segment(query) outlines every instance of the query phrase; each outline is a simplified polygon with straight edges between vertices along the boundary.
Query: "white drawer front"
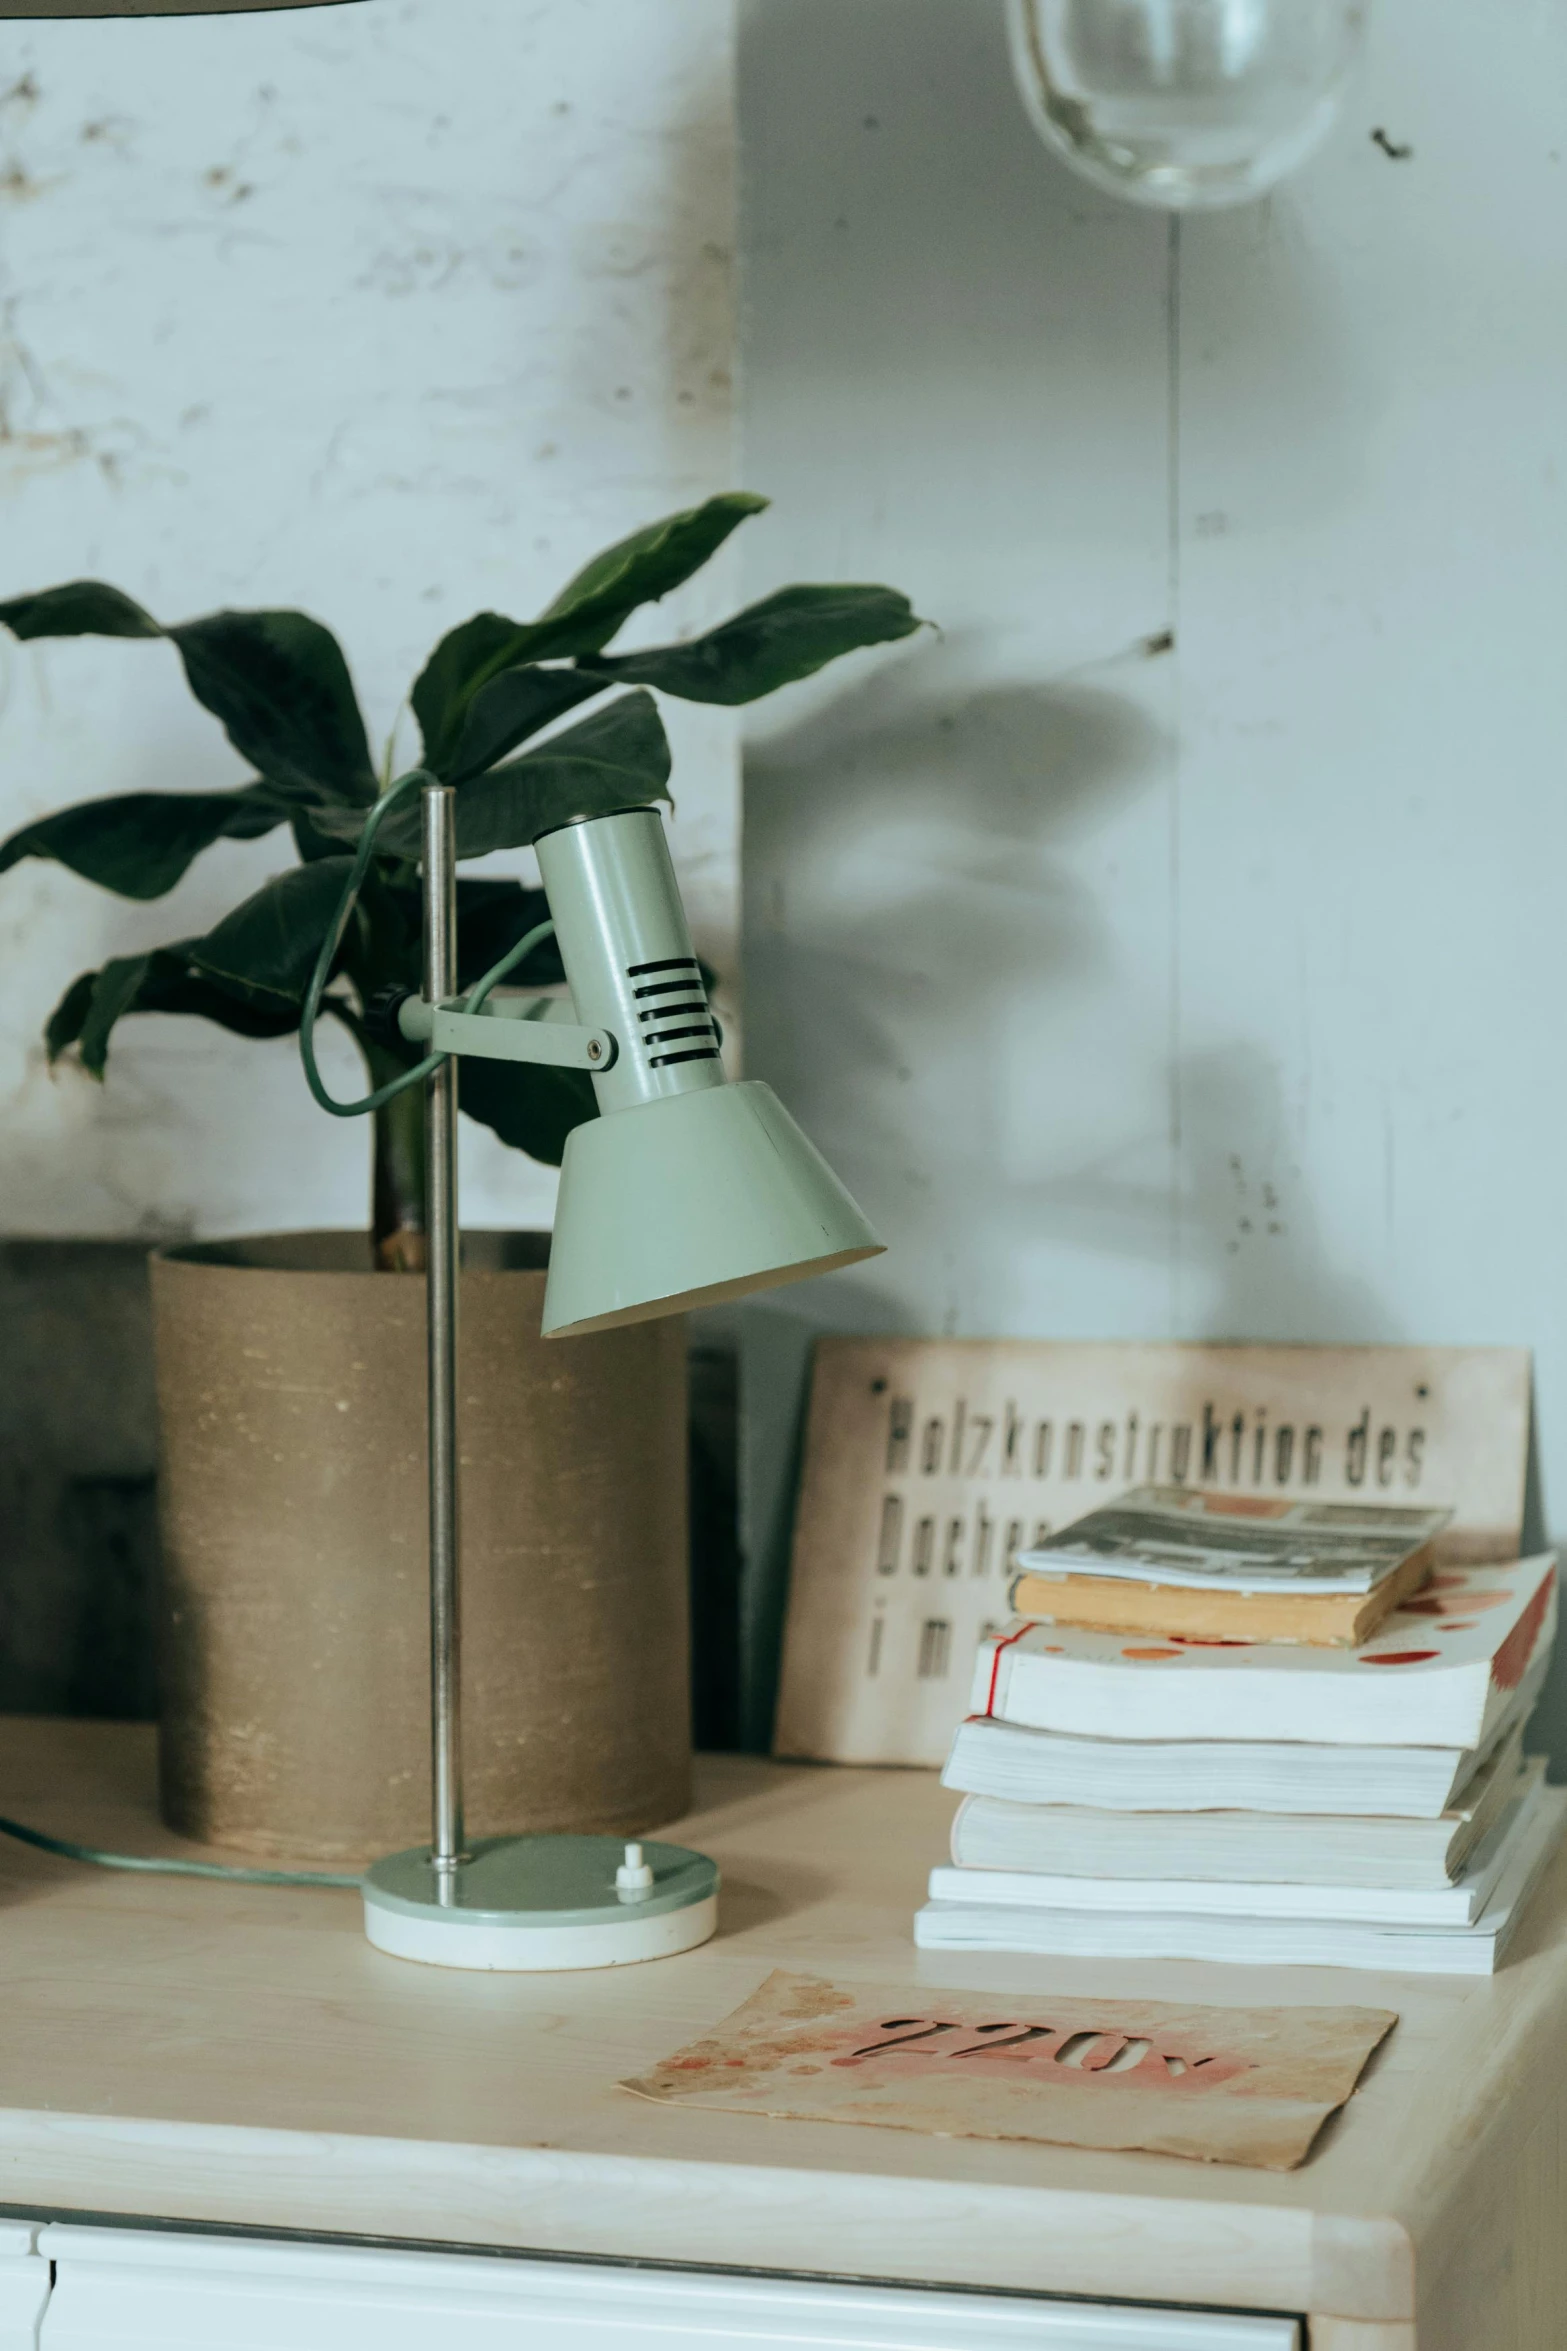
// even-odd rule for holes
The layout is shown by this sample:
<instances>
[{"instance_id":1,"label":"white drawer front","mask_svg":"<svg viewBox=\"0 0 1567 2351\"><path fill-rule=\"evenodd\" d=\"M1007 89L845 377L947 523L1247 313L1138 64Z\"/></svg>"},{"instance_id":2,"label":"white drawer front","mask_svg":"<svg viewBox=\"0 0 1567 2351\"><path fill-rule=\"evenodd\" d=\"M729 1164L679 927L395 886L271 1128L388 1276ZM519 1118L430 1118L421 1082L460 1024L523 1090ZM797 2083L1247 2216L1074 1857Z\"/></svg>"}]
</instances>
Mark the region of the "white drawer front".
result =
<instances>
[{"instance_id":1,"label":"white drawer front","mask_svg":"<svg viewBox=\"0 0 1567 2351\"><path fill-rule=\"evenodd\" d=\"M37 2225L28 2222L0 2221L0 2351L37 2351L39 2332L49 2297L49 2268L47 2259L36 2251Z\"/></svg>"},{"instance_id":2,"label":"white drawer front","mask_svg":"<svg viewBox=\"0 0 1567 2351\"><path fill-rule=\"evenodd\" d=\"M57 2264L41 2351L684 2351L782 2351L832 2345L838 2351L1302 2351L1295 2321L780 2281L503 2258L411 2254L63 2226L43 2230L39 2249Z\"/></svg>"}]
</instances>

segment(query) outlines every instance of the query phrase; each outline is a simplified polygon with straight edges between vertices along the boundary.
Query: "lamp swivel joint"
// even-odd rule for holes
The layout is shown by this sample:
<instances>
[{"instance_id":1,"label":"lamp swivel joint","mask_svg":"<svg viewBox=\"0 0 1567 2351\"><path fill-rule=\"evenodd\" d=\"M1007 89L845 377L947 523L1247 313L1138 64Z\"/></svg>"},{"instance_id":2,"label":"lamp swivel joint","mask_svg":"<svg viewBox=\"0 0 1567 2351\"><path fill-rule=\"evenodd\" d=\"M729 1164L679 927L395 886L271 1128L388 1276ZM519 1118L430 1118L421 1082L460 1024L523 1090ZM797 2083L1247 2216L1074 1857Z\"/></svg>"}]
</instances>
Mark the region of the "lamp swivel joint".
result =
<instances>
[{"instance_id":1,"label":"lamp swivel joint","mask_svg":"<svg viewBox=\"0 0 1567 2351\"><path fill-rule=\"evenodd\" d=\"M459 996L434 1004L419 994L403 994L395 1013L400 1039L437 1051L521 1063L580 1069L601 1073L613 1066L619 1048L613 1032L581 1026L570 1018L571 1007L553 999L494 996L475 1014L462 1009L465 999Z\"/></svg>"}]
</instances>

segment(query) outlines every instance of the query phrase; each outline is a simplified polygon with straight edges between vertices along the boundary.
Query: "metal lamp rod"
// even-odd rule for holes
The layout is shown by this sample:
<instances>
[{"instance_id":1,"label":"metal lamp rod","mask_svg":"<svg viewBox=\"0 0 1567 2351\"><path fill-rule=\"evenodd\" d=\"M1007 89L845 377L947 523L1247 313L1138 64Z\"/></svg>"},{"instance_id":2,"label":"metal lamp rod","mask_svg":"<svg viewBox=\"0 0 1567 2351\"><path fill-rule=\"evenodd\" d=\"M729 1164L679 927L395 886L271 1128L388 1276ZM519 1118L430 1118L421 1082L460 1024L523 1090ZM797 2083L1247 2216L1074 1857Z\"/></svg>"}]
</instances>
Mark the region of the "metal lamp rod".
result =
<instances>
[{"instance_id":1,"label":"metal lamp rod","mask_svg":"<svg viewBox=\"0 0 1567 2351\"><path fill-rule=\"evenodd\" d=\"M464 1843L462 1768L459 1478L457 1415L458 1261L457 1164L458 1060L453 1052L426 1081L426 1180L432 1795L432 1860L440 1901L452 1901ZM423 995L434 1006L457 993L455 794L450 786L430 784L421 793L423 900Z\"/></svg>"}]
</instances>

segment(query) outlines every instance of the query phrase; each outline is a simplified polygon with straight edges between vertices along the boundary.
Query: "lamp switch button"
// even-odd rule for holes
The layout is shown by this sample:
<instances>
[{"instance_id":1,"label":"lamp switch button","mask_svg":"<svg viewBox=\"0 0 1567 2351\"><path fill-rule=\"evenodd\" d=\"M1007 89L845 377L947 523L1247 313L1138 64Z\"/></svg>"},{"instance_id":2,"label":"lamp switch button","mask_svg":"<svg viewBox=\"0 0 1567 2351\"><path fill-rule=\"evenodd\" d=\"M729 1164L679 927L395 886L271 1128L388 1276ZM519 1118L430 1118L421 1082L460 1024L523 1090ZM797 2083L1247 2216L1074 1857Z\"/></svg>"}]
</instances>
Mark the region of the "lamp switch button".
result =
<instances>
[{"instance_id":1,"label":"lamp switch button","mask_svg":"<svg viewBox=\"0 0 1567 2351\"><path fill-rule=\"evenodd\" d=\"M622 1901L635 1901L643 1898L653 1890L654 1880L652 1869L644 1860L643 1849L640 1843L627 1842L624 1859L617 1869L615 1879L616 1892Z\"/></svg>"}]
</instances>

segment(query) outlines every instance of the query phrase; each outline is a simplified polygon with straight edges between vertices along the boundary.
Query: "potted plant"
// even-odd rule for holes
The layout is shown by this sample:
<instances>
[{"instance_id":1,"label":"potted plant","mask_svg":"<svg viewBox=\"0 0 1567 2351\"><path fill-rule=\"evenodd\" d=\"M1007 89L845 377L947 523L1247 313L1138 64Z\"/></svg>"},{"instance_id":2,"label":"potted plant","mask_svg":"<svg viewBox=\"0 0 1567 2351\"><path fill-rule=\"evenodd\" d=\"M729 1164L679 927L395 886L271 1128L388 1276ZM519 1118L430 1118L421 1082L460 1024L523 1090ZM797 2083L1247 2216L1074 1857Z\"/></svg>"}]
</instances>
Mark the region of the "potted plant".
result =
<instances>
[{"instance_id":1,"label":"potted plant","mask_svg":"<svg viewBox=\"0 0 1567 2351\"><path fill-rule=\"evenodd\" d=\"M375 1113L369 1245L345 1235L286 1236L162 1252L154 1265L164 1547L162 1750L165 1813L177 1828L258 1851L347 1854L420 1835L425 1777L422 1281L424 1242L422 1091L414 1087ZM687 1771L683 1351L677 1330L654 1323L539 1354L544 1236L494 1236L465 1269L463 1382L472 1826L637 1827L681 1809ZM145 1012L193 1014L253 1040L294 1032L311 971L334 916L359 830L390 777L390 752L377 768L341 648L323 624L297 611L221 612L166 627L117 588L80 581L0 603L0 622L18 639L88 634L169 639L195 694L256 773L237 788L116 795L38 818L0 845L0 869L41 856L133 900L163 896L211 843L290 830L297 856L204 935L113 960L72 980L46 1025L47 1052L103 1079L117 1022ZM697 638L623 653L610 650L629 618L695 574L763 500L731 492L643 529L591 561L535 621L481 612L440 639L410 693L425 768L456 788L458 856L525 847L554 822L667 799L671 759L656 696L737 706L919 625L905 597L877 586L790 586ZM412 811L386 824L325 1005L357 1043L376 1087L417 1056L374 1032L369 1008L382 989L419 985L418 837ZM465 1063L460 1106L514 1148L556 1165L571 1127L596 1113L589 1080L569 1070ZM459 882L460 982L469 984L541 919L543 895L512 880ZM516 973L523 985L562 977L548 941Z\"/></svg>"}]
</instances>

